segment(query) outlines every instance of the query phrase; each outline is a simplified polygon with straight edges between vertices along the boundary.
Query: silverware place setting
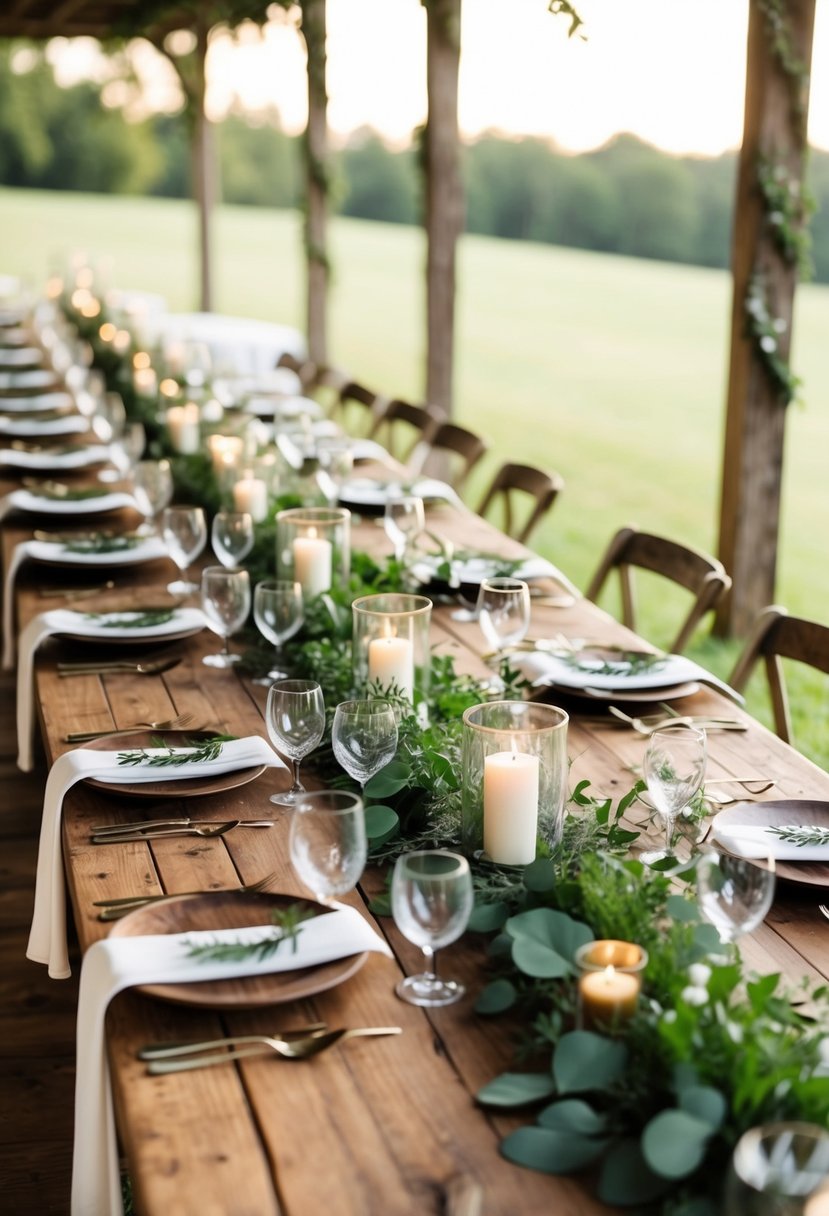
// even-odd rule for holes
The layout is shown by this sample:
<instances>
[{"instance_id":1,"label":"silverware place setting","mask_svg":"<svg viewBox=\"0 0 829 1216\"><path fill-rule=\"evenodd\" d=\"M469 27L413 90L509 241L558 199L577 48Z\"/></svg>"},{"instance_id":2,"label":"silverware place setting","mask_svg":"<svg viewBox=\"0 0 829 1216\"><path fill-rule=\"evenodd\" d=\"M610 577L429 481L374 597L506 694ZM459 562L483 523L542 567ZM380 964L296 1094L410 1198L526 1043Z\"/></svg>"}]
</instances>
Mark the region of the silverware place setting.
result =
<instances>
[{"instance_id":1,"label":"silverware place setting","mask_svg":"<svg viewBox=\"0 0 829 1216\"><path fill-rule=\"evenodd\" d=\"M227 1045L233 1045L234 1039L215 1040L206 1043L189 1045L172 1055L169 1048L144 1048L138 1057L148 1062L148 1072L153 1075L162 1075L228 1063L234 1060L274 1054L286 1059L295 1060L308 1059L349 1038L398 1035L402 1033L402 1027L371 1027L367 1028L344 1028L328 1031L314 1031L299 1037L248 1036L248 1044L226 1050ZM206 1054L193 1054L197 1048L210 1049ZM160 1059L158 1053L163 1050L165 1055Z\"/></svg>"},{"instance_id":2,"label":"silverware place setting","mask_svg":"<svg viewBox=\"0 0 829 1216\"><path fill-rule=\"evenodd\" d=\"M61 662L57 663L57 672L59 677L63 678L83 675L118 674L159 675L171 670L182 662L180 657L166 659L137 661Z\"/></svg>"}]
</instances>

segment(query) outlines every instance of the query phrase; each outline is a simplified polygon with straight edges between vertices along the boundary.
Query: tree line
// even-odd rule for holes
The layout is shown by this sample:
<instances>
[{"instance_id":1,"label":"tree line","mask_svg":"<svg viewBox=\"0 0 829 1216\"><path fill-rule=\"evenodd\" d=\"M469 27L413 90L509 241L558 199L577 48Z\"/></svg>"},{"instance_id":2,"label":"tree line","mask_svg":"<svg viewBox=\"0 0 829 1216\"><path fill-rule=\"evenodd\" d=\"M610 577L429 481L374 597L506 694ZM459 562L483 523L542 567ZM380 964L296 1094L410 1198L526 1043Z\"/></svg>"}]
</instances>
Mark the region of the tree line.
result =
<instances>
[{"instance_id":1,"label":"tree line","mask_svg":"<svg viewBox=\"0 0 829 1216\"><path fill-rule=\"evenodd\" d=\"M711 158L670 156L630 135L620 135L596 151L568 156L539 138L509 139L489 133L464 148L467 232L714 267L728 266L737 153ZM100 87L91 83L59 88L45 59L33 52L27 71L15 70L9 45L0 52L0 183L7 186L185 197L190 195L188 133L182 116L155 115L141 122L128 122L120 109L102 105ZM299 140L282 132L276 111L255 117L231 113L216 129L223 200L229 203L289 208L301 205ZM411 225L420 219L418 148L391 151L374 132L358 131L335 156L336 204L340 215ZM811 151L808 180L816 204L811 229L814 279L829 283L829 152Z\"/></svg>"}]
</instances>

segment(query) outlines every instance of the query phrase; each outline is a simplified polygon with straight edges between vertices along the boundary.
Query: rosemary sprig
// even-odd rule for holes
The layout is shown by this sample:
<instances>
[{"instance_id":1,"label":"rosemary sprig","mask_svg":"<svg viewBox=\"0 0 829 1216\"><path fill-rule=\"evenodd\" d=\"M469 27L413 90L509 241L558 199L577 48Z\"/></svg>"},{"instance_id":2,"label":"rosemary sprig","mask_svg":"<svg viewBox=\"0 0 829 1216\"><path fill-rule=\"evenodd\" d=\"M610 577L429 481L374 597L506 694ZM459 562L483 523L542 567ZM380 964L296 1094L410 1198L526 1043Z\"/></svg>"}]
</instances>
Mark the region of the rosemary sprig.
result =
<instances>
[{"instance_id":1,"label":"rosemary sprig","mask_svg":"<svg viewBox=\"0 0 829 1216\"><path fill-rule=\"evenodd\" d=\"M776 835L782 840L800 847L812 845L829 845L829 828L815 826L784 825L779 827L768 827L771 834Z\"/></svg>"},{"instance_id":2,"label":"rosemary sprig","mask_svg":"<svg viewBox=\"0 0 829 1216\"><path fill-rule=\"evenodd\" d=\"M80 501L107 496L112 491L104 487L82 487L72 488L63 485L54 488L40 487L37 491L37 496L51 500L72 501Z\"/></svg>"},{"instance_id":3,"label":"rosemary sprig","mask_svg":"<svg viewBox=\"0 0 829 1216\"><path fill-rule=\"evenodd\" d=\"M121 614L101 613L94 612L85 614L86 618L94 620L103 628L145 628L165 624L172 620L176 609L165 609L125 613Z\"/></svg>"},{"instance_id":4,"label":"rosemary sprig","mask_svg":"<svg viewBox=\"0 0 829 1216\"><path fill-rule=\"evenodd\" d=\"M288 908L271 911L271 920L276 928L272 934L255 942L244 942L240 940L221 942L214 941L203 944L188 944L188 956L202 962L214 961L227 962L238 962L247 960L264 961L276 953L284 942L290 942L292 953L296 953L298 937L302 922L314 917L315 911L299 904L291 904Z\"/></svg>"},{"instance_id":5,"label":"rosemary sprig","mask_svg":"<svg viewBox=\"0 0 829 1216\"><path fill-rule=\"evenodd\" d=\"M142 538L135 536L112 536L101 534L87 539L69 542L64 542L64 551L79 553L100 553L121 552L135 548Z\"/></svg>"},{"instance_id":6,"label":"rosemary sprig","mask_svg":"<svg viewBox=\"0 0 829 1216\"><path fill-rule=\"evenodd\" d=\"M583 651L569 652L559 655L567 665L581 672L588 671L591 675L612 676L616 675L627 676L636 675L658 669L665 661L665 656L656 653L652 654L640 651L632 651L620 650L617 656L601 658L597 655L593 657Z\"/></svg>"},{"instance_id":7,"label":"rosemary sprig","mask_svg":"<svg viewBox=\"0 0 829 1216\"><path fill-rule=\"evenodd\" d=\"M151 742L151 750L146 748L135 749L118 753L118 766L131 766L146 764L151 767L173 767L193 763L208 762L217 759L221 753L223 744L237 737L230 735L216 735L206 740L186 738L175 748L161 737L152 737Z\"/></svg>"}]
</instances>

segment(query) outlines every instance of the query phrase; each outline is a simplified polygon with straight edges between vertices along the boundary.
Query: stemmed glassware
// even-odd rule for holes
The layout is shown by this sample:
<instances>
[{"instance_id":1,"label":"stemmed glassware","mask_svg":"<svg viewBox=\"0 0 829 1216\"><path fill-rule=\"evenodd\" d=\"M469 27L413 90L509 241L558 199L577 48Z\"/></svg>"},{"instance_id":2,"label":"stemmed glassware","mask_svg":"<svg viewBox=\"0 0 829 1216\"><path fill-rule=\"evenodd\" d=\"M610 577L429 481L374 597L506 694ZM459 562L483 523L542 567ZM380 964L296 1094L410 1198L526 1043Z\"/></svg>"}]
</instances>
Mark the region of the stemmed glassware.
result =
<instances>
[{"instance_id":1,"label":"stemmed glassware","mask_svg":"<svg viewBox=\"0 0 829 1216\"><path fill-rule=\"evenodd\" d=\"M223 639L223 647L219 653L207 655L203 659L203 663L210 666L225 667L239 661L242 656L229 652L229 637L243 626L250 612L251 602L250 580L248 571L241 569L229 569L223 566L205 567L202 577L202 606L210 629Z\"/></svg>"},{"instance_id":2,"label":"stemmed glassware","mask_svg":"<svg viewBox=\"0 0 829 1216\"><path fill-rule=\"evenodd\" d=\"M251 551L254 543L254 533L252 516L246 512L238 512L220 511L214 516L211 527L211 546L216 557L223 566L230 567L238 566Z\"/></svg>"},{"instance_id":3,"label":"stemmed glassware","mask_svg":"<svg viewBox=\"0 0 829 1216\"><path fill-rule=\"evenodd\" d=\"M819 1125L805 1122L778 1122L754 1127L745 1132L737 1142L726 1181L722 1216L819 1216L829 1210L829 1132Z\"/></svg>"},{"instance_id":4,"label":"stemmed glassware","mask_svg":"<svg viewBox=\"0 0 829 1216\"><path fill-rule=\"evenodd\" d=\"M296 804L289 831L289 847L291 862L300 879L321 903L330 903L353 888L362 874L367 858L367 840L362 799L349 791L323 790L304 794Z\"/></svg>"},{"instance_id":5,"label":"stemmed glassware","mask_svg":"<svg viewBox=\"0 0 829 1216\"><path fill-rule=\"evenodd\" d=\"M335 758L351 777L359 783L363 794L367 781L389 763L396 753L398 740L398 727L394 710L389 702L379 699L344 701L336 707L332 730L332 745Z\"/></svg>"},{"instance_id":6,"label":"stemmed glassware","mask_svg":"<svg viewBox=\"0 0 829 1216\"><path fill-rule=\"evenodd\" d=\"M392 542L396 559L403 564L407 563L412 543L425 529L425 513L423 499L415 494L396 497L390 497L386 503L384 513L384 529L388 538Z\"/></svg>"},{"instance_id":7,"label":"stemmed glassware","mask_svg":"<svg viewBox=\"0 0 829 1216\"><path fill-rule=\"evenodd\" d=\"M253 609L256 626L266 639L273 643L275 648L274 665L265 677L258 678L253 682L271 685L275 680L284 679L288 673L280 669L280 655L283 644L298 632L304 620L304 609L301 583L289 580L272 579L262 581L256 585L254 592Z\"/></svg>"},{"instance_id":8,"label":"stemmed glassware","mask_svg":"<svg viewBox=\"0 0 829 1216\"><path fill-rule=\"evenodd\" d=\"M333 507L338 503L341 488L352 472L354 463L354 454L351 440L346 435L319 436L315 441L316 453L322 475L319 479L328 501Z\"/></svg>"},{"instance_id":9,"label":"stemmed glassware","mask_svg":"<svg viewBox=\"0 0 829 1216\"><path fill-rule=\"evenodd\" d=\"M773 901L775 888L775 870L773 857L751 860L712 850L702 854L697 861L696 874L698 899L701 913L717 929L723 944L733 943L740 936L753 930L763 921Z\"/></svg>"},{"instance_id":10,"label":"stemmed glassware","mask_svg":"<svg viewBox=\"0 0 829 1216\"><path fill-rule=\"evenodd\" d=\"M453 1003L464 995L464 986L456 981L440 979L436 973L435 952L459 938L467 926L474 902L470 869L465 857L436 849L403 854L396 862L391 883L391 902L394 921L401 933L423 951L427 970L400 981L395 988L396 994L413 1005L440 1006Z\"/></svg>"},{"instance_id":11,"label":"stemmed glassware","mask_svg":"<svg viewBox=\"0 0 829 1216\"><path fill-rule=\"evenodd\" d=\"M321 742L325 728L325 709L322 689L317 682L302 679L275 682L269 690L266 704L265 721L269 737L274 747L292 760L294 768L293 783L288 792L272 794L270 801L278 805L293 807L307 794L299 778L301 760Z\"/></svg>"},{"instance_id":12,"label":"stemmed glassware","mask_svg":"<svg viewBox=\"0 0 829 1216\"><path fill-rule=\"evenodd\" d=\"M640 860L648 864L671 858L674 829L677 817L689 804L702 787L705 773L707 749L705 731L689 726L671 726L652 732L644 757L643 773L650 799L656 811L665 820L666 848L639 854Z\"/></svg>"},{"instance_id":13,"label":"stemmed glassware","mask_svg":"<svg viewBox=\"0 0 829 1216\"><path fill-rule=\"evenodd\" d=\"M171 465L168 459L161 460L138 460L132 473L134 494L138 510L149 520L155 520L172 500L174 489Z\"/></svg>"},{"instance_id":14,"label":"stemmed glassware","mask_svg":"<svg viewBox=\"0 0 829 1216\"><path fill-rule=\"evenodd\" d=\"M199 585L187 577L190 565L203 551L207 542L207 529L204 508L189 505L165 507L162 514L162 535L167 547L169 555L179 568L182 577L168 585L167 590L173 595L187 595L199 590Z\"/></svg>"},{"instance_id":15,"label":"stemmed glassware","mask_svg":"<svg viewBox=\"0 0 829 1216\"><path fill-rule=\"evenodd\" d=\"M531 608L529 588L525 581L509 577L494 577L482 580L477 603L477 618L487 643L495 653L494 662L499 666L503 650L522 641L529 630Z\"/></svg>"}]
</instances>

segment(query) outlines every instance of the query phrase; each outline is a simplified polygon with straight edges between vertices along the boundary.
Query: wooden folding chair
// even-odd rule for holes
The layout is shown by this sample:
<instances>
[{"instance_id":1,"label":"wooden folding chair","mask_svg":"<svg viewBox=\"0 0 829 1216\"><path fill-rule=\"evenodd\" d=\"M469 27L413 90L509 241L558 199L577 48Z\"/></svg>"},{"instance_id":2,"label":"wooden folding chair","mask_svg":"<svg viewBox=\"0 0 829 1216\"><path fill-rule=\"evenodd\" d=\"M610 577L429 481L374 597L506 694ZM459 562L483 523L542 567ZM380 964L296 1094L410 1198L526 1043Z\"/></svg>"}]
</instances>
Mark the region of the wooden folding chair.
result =
<instances>
[{"instance_id":1,"label":"wooden folding chair","mask_svg":"<svg viewBox=\"0 0 829 1216\"><path fill-rule=\"evenodd\" d=\"M429 443L443 420L443 414L434 407L421 405L397 398L391 399L377 416L369 436L380 442L393 457L405 464L419 443Z\"/></svg>"},{"instance_id":2,"label":"wooden folding chair","mask_svg":"<svg viewBox=\"0 0 829 1216\"><path fill-rule=\"evenodd\" d=\"M377 418L385 408L388 399L356 381L349 380L340 388L330 416L340 423L350 434L366 436L371 431Z\"/></svg>"},{"instance_id":3,"label":"wooden folding chair","mask_svg":"<svg viewBox=\"0 0 829 1216\"><path fill-rule=\"evenodd\" d=\"M781 660L786 659L802 664L829 675L829 627L807 619L789 616L786 609L776 604L763 610L759 615L731 674L728 681L738 692L743 690L758 662L763 659L771 700L775 730L778 736L788 743L792 743L792 728L788 694Z\"/></svg>"},{"instance_id":4,"label":"wooden folding chair","mask_svg":"<svg viewBox=\"0 0 829 1216\"><path fill-rule=\"evenodd\" d=\"M612 570L618 570L621 587L623 624L636 630L636 610L632 566L660 575L693 594L694 601L670 648L673 653L681 653L688 644L702 617L715 606L731 585L731 580L721 563L715 558L672 540L627 527L618 531L612 539L586 591L587 598L595 601Z\"/></svg>"},{"instance_id":5,"label":"wooden folding chair","mask_svg":"<svg viewBox=\"0 0 829 1216\"><path fill-rule=\"evenodd\" d=\"M526 545L531 534L552 507L558 495L564 489L564 479L557 473L548 473L529 465L506 462L497 471L476 512L483 517L492 506L500 511L499 522L509 536ZM529 498L529 513L525 512Z\"/></svg>"},{"instance_id":6,"label":"wooden folding chair","mask_svg":"<svg viewBox=\"0 0 829 1216\"><path fill-rule=\"evenodd\" d=\"M417 445L409 461L409 467L418 475L441 477L458 491L473 469L488 450L488 445L482 437L457 424L445 421L438 426L428 441Z\"/></svg>"}]
</instances>

